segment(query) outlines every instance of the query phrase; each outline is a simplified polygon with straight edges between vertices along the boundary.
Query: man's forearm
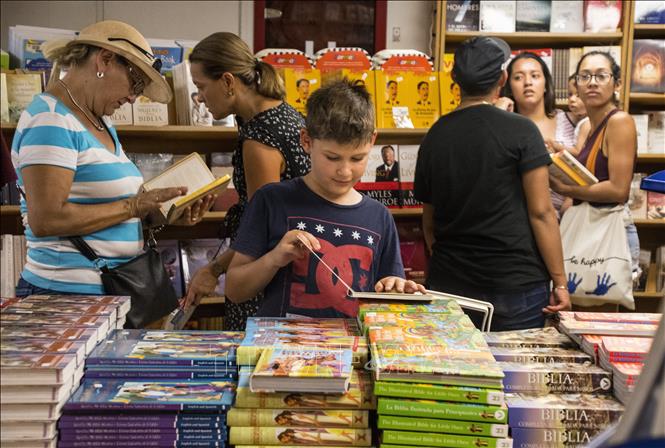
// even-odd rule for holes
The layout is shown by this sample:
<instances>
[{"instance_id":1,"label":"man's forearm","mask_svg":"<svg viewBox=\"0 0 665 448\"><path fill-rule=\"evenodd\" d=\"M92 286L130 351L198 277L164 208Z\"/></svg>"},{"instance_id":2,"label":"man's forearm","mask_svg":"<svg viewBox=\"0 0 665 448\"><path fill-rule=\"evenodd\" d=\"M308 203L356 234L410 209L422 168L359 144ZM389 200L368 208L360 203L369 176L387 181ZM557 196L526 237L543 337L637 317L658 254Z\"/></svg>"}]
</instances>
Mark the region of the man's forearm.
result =
<instances>
[{"instance_id":1,"label":"man's forearm","mask_svg":"<svg viewBox=\"0 0 665 448\"><path fill-rule=\"evenodd\" d=\"M539 251L554 284L554 286L566 285L566 279L563 261L563 252L558 224L554 212L535 217L530 217L530 222Z\"/></svg>"}]
</instances>

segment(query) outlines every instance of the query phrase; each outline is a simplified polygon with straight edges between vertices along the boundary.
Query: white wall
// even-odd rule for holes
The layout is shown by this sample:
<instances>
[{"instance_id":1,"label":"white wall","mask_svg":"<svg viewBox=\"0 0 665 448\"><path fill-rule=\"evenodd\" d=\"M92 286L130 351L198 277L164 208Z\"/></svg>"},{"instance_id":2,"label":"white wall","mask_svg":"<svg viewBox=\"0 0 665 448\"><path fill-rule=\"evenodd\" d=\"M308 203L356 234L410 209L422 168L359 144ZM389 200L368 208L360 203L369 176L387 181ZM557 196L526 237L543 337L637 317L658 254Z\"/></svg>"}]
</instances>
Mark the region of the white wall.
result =
<instances>
[{"instance_id":1,"label":"white wall","mask_svg":"<svg viewBox=\"0 0 665 448\"><path fill-rule=\"evenodd\" d=\"M434 20L434 1L420 0L415 0L411 1L387 1L386 47L389 49L412 49L419 50L431 55L430 46L430 37L432 33L432 27ZM401 36L399 42L393 42L392 37L394 27L399 27Z\"/></svg>"},{"instance_id":2,"label":"white wall","mask_svg":"<svg viewBox=\"0 0 665 448\"><path fill-rule=\"evenodd\" d=\"M64 1L4 1L0 1L1 28L1 48L7 50L8 27L16 24L71 29L80 29L99 20L112 19L124 21L136 27L144 36L152 38L187 39L197 40L217 31L229 31L239 34L252 48L253 44L253 1L241 0L217 1L102 1L98 0ZM415 49L429 53L429 48L434 0L414 0L410 1L388 1L387 9L386 47L392 49ZM399 42L392 42L392 32L395 25L401 28L401 38Z\"/></svg>"}]
</instances>

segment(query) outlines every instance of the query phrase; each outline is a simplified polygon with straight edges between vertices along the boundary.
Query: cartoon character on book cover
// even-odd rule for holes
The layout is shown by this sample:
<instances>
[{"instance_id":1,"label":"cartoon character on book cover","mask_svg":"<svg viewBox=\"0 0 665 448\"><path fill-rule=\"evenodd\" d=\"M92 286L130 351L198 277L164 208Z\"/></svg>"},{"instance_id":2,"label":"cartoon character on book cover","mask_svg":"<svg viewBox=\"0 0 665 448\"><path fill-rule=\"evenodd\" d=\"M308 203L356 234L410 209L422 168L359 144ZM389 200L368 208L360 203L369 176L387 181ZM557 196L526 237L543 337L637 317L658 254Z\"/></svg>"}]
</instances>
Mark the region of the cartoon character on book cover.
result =
<instances>
[{"instance_id":1,"label":"cartoon character on book cover","mask_svg":"<svg viewBox=\"0 0 665 448\"><path fill-rule=\"evenodd\" d=\"M235 332L230 331L220 332L202 332L180 331L149 331L144 333L141 339L144 341L152 341L156 342L160 341L183 342L228 342L233 344L237 344L243 341L245 333L237 331Z\"/></svg>"},{"instance_id":2,"label":"cartoon character on book cover","mask_svg":"<svg viewBox=\"0 0 665 448\"><path fill-rule=\"evenodd\" d=\"M278 350L267 352L272 354L267 360L255 369L255 374L262 374L266 373L276 376L318 376L337 377L341 376L343 372L344 362L341 358L342 352L326 351L320 351L313 352L294 350Z\"/></svg>"},{"instance_id":3,"label":"cartoon character on book cover","mask_svg":"<svg viewBox=\"0 0 665 448\"><path fill-rule=\"evenodd\" d=\"M282 411L275 411L274 421L277 425L282 426L317 427L351 427L354 423L354 416L350 411L328 410L284 410Z\"/></svg>"},{"instance_id":4,"label":"cartoon character on book cover","mask_svg":"<svg viewBox=\"0 0 665 448\"><path fill-rule=\"evenodd\" d=\"M187 359L196 358L213 358L221 360L227 357L233 357L234 344L224 343L214 343L210 342L201 344L193 343L182 344L178 343L162 342L138 342L127 357L143 359L148 358L160 358L164 357L173 358L183 358Z\"/></svg>"}]
</instances>

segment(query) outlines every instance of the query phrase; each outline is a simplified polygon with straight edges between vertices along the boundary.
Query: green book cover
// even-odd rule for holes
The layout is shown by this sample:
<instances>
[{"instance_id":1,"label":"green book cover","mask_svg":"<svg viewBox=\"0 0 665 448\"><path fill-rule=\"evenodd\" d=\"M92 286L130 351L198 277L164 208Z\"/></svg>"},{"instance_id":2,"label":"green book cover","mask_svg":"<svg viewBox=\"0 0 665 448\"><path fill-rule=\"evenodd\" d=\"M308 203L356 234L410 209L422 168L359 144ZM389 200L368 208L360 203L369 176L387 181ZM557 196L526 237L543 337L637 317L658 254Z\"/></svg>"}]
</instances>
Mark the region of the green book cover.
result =
<instances>
[{"instance_id":1,"label":"green book cover","mask_svg":"<svg viewBox=\"0 0 665 448\"><path fill-rule=\"evenodd\" d=\"M384 430L382 434L382 441L386 443L405 445L421 446L425 444L437 447L478 448L478 447L489 448L512 448L512 439L468 436L445 434Z\"/></svg>"},{"instance_id":2,"label":"green book cover","mask_svg":"<svg viewBox=\"0 0 665 448\"><path fill-rule=\"evenodd\" d=\"M448 419L452 420L473 421L495 423L507 423L508 411L505 406L494 406L460 403L439 402L426 400L403 400L380 397L378 401L377 409L379 414L386 415Z\"/></svg>"},{"instance_id":3,"label":"green book cover","mask_svg":"<svg viewBox=\"0 0 665 448\"><path fill-rule=\"evenodd\" d=\"M376 396L399 397L432 400L494 405L499 406L504 405L504 391L468 387L413 383L383 382L379 381L374 383L374 393Z\"/></svg>"},{"instance_id":4,"label":"green book cover","mask_svg":"<svg viewBox=\"0 0 665 448\"><path fill-rule=\"evenodd\" d=\"M310 446L329 445L370 446L373 437L370 429L331 428L274 427L231 427L229 431L229 443L233 445L265 444L270 445L301 445Z\"/></svg>"},{"instance_id":5,"label":"green book cover","mask_svg":"<svg viewBox=\"0 0 665 448\"><path fill-rule=\"evenodd\" d=\"M503 438L508 436L508 425L502 424L481 423L450 420L391 416L379 415L378 420L378 429L385 429L424 432L433 432L440 433Z\"/></svg>"}]
</instances>

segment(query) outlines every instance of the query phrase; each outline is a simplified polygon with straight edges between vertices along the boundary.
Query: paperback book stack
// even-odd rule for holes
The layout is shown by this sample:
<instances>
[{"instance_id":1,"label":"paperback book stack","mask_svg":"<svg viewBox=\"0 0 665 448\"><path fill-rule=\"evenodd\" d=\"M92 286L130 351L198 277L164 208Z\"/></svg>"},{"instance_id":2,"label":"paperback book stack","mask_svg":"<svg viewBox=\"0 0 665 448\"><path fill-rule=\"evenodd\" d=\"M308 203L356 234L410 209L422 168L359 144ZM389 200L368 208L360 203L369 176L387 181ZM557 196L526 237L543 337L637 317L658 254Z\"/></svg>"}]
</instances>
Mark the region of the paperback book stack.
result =
<instances>
[{"instance_id":1,"label":"paperback book stack","mask_svg":"<svg viewBox=\"0 0 665 448\"><path fill-rule=\"evenodd\" d=\"M372 433L369 427L369 410L375 409L371 379L363 369L367 356L366 343L362 353L359 348L363 339L354 320L342 319L249 318L247 325L246 337L237 351L240 364L237 395L235 405L228 413L229 443L239 448L258 445L303 446L371 446Z\"/></svg>"},{"instance_id":2,"label":"paperback book stack","mask_svg":"<svg viewBox=\"0 0 665 448\"><path fill-rule=\"evenodd\" d=\"M381 447L393 448L399 446L512 447L512 440L508 439L507 413L502 383L503 375L481 334L453 300L441 299L428 304L365 304L361 306L361 317L369 339L375 381L374 392L378 399L378 427L381 431ZM400 312L388 312L391 307Z\"/></svg>"},{"instance_id":3,"label":"paperback book stack","mask_svg":"<svg viewBox=\"0 0 665 448\"><path fill-rule=\"evenodd\" d=\"M621 337L603 336L600 346L599 353L599 362L602 367L613 372L614 378L614 394L617 399L623 403L626 404L635 388L639 376L644 365L644 362L653 342L653 338L637 338Z\"/></svg>"},{"instance_id":4,"label":"paperback book stack","mask_svg":"<svg viewBox=\"0 0 665 448\"><path fill-rule=\"evenodd\" d=\"M136 447L186 446L191 447L225 447L227 436L225 413L232 403L235 394L237 374L235 360L236 347L242 338L242 332L200 332L178 331L119 330L113 333L94 350L87 359L85 376L81 386L63 408L64 414L59 423L60 437L59 447L66 448L87 446Z\"/></svg>"},{"instance_id":5,"label":"paperback book stack","mask_svg":"<svg viewBox=\"0 0 665 448\"><path fill-rule=\"evenodd\" d=\"M92 297L58 296L31 296L21 299L2 299L0 309L0 387L2 446L56 446L57 434L56 422L60 416L62 407L79 384L83 375L85 357L93 350L99 339L105 337L110 328L114 328L123 321L129 307L129 298L112 296Z\"/></svg>"},{"instance_id":6,"label":"paperback book stack","mask_svg":"<svg viewBox=\"0 0 665 448\"><path fill-rule=\"evenodd\" d=\"M505 374L504 383L509 411L509 426L516 447L536 446L544 448L564 446L580 446L587 443L597 434L621 415L623 407L611 397L612 385L612 373L596 366L594 357L580 350L572 340L552 327L540 329L487 333L486 339ZM603 416L586 421L586 414Z\"/></svg>"}]
</instances>

